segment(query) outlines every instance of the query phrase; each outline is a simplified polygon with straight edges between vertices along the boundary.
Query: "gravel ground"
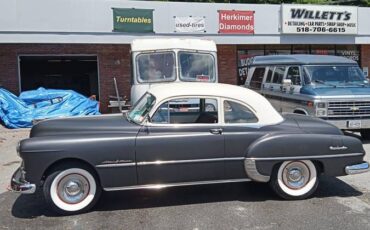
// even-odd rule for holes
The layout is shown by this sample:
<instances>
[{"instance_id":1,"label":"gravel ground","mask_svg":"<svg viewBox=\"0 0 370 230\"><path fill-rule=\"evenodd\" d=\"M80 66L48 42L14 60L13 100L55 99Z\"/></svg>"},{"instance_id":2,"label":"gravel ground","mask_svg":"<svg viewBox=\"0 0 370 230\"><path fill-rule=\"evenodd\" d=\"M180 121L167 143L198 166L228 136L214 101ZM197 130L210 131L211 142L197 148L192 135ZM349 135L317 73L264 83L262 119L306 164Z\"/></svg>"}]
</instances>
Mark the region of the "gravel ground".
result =
<instances>
[{"instance_id":1,"label":"gravel ground","mask_svg":"<svg viewBox=\"0 0 370 230\"><path fill-rule=\"evenodd\" d=\"M266 184L253 183L241 183L221 185L211 185L173 188L156 191L142 190L104 193L96 207L89 213L73 216L60 217L48 210L40 193L32 195L23 195L15 194L6 190L13 172L19 166L20 160L16 154L15 147L19 139L27 138L29 134L29 129L9 130L0 126L0 229L103 229L107 228L124 229L337 229L370 229L370 173L336 178L322 178L318 190L313 198L300 201L284 201L279 199L274 195ZM364 143L365 150L370 154L370 144ZM365 158L370 161L369 155Z\"/></svg>"}]
</instances>

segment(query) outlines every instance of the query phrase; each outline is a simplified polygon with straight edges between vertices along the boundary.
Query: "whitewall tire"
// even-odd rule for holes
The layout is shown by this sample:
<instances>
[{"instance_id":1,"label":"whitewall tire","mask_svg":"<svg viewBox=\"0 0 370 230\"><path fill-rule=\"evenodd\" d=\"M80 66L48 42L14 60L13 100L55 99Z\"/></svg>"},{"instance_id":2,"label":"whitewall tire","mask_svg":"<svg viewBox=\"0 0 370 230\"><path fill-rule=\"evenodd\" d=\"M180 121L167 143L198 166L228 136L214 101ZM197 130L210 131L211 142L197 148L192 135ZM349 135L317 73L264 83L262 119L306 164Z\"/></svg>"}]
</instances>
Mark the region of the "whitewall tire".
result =
<instances>
[{"instance_id":1,"label":"whitewall tire","mask_svg":"<svg viewBox=\"0 0 370 230\"><path fill-rule=\"evenodd\" d=\"M66 215L75 214L87 211L96 203L99 198L101 191L100 186L93 172L86 167L74 165L71 167L66 167L63 169L57 169L46 178L44 185L44 195L47 202L56 212Z\"/></svg>"},{"instance_id":2,"label":"whitewall tire","mask_svg":"<svg viewBox=\"0 0 370 230\"><path fill-rule=\"evenodd\" d=\"M271 178L270 183L273 190L281 197L285 199L303 199L308 197L313 194L316 190L318 186L318 174L317 169L315 165L312 161L306 160L299 161L286 161L282 163L279 167L276 167Z\"/></svg>"}]
</instances>

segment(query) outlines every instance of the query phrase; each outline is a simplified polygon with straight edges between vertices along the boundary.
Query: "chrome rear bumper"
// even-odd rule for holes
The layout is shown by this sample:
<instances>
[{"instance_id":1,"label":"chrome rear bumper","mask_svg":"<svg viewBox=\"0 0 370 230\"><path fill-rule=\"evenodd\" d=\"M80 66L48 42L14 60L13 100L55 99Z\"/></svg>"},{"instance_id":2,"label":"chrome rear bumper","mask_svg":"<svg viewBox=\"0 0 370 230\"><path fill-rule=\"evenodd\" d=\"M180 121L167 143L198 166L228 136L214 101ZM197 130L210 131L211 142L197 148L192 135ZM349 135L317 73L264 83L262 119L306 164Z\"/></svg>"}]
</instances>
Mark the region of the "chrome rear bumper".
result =
<instances>
[{"instance_id":1,"label":"chrome rear bumper","mask_svg":"<svg viewBox=\"0 0 370 230\"><path fill-rule=\"evenodd\" d=\"M36 189L36 185L34 184L32 184L26 181L24 177L25 174L21 167L15 171L15 172L12 177L10 185L10 190L16 192L18 192L24 194L31 194L35 193Z\"/></svg>"},{"instance_id":2,"label":"chrome rear bumper","mask_svg":"<svg viewBox=\"0 0 370 230\"><path fill-rule=\"evenodd\" d=\"M369 171L370 170L369 168L369 164L368 162L364 162L359 164L346 166L345 169L346 174L350 175L355 174L364 173Z\"/></svg>"}]
</instances>

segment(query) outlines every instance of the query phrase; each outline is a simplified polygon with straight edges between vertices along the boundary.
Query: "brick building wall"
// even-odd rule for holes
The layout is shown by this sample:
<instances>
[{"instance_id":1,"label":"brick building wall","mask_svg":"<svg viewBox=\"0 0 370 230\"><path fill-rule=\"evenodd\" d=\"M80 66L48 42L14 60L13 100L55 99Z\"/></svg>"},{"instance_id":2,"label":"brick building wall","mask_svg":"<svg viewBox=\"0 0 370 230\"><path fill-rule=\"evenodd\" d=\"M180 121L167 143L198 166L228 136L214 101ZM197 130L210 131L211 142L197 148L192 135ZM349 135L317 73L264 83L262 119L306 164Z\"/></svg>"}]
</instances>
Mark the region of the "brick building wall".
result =
<instances>
[{"instance_id":1,"label":"brick building wall","mask_svg":"<svg viewBox=\"0 0 370 230\"><path fill-rule=\"evenodd\" d=\"M64 45L60 44L12 44L6 45L2 44L0 47L0 84L17 95L19 94L18 61L18 55L34 54L35 55L90 55L92 54L97 56L98 62L99 87L100 97L100 107L102 112L108 112L108 107L109 95L115 95L115 91L113 83L113 77L116 77L118 86L120 90L120 94L129 98L130 94L131 68L129 45L97 45L71 44Z\"/></svg>"},{"instance_id":2,"label":"brick building wall","mask_svg":"<svg viewBox=\"0 0 370 230\"><path fill-rule=\"evenodd\" d=\"M237 46L235 45L219 45L217 46L218 58L218 66L219 82L222 83L232 84L236 85L237 83Z\"/></svg>"},{"instance_id":3,"label":"brick building wall","mask_svg":"<svg viewBox=\"0 0 370 230\"><path fill-rule=\"evenodd\" d=\"M361 45L361 67L368 67L370 70L370 45ZM369 75L368 77L370 77Z\"/></svg>"}]
</instances>

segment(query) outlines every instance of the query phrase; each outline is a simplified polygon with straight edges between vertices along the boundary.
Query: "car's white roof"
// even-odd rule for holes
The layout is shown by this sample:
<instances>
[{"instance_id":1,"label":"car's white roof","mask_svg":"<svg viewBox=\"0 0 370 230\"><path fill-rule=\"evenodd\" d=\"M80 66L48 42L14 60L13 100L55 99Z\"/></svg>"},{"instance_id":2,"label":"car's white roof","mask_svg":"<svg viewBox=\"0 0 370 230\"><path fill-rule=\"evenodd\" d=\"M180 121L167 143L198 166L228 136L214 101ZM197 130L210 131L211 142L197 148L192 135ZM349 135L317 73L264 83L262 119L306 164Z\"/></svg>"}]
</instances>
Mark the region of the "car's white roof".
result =
<instances>
[{"instance_id":1,"label":"car's white roof","mask_svg":"<svg viewBox=\"0 0 370 230\"><path fill-rule=\"evenodd\" d=\"M261 95L253 91L240 86L231 85L227 84L215 83L197 83L194 82L190 83L181 83L155 84L147 91L155 96L157 103L161 103L165 100L172 97L183 96L211 96L227 98L243 102L251 107L254 111L259 121L258 123L262 125L276 124L282 122L283 120L282 116L275 110L267 99Z\"/></svg>"},{"instance_id":2,"label":"car's white roof","mask_svg":"<svg viewBox=\"0 0 370 230\"><path fill-rule=\"evenodd\" d=\"M138 51L146 51L159 50L182 49L190 50L209 51L216 52L217 50L216 45L214 41L201 39L195 39L187 38L189 39L171 38L154 38L152 39L136 39L132 41L131 46L131 51L135 52Z\"/></svg>"}]
</instances>

